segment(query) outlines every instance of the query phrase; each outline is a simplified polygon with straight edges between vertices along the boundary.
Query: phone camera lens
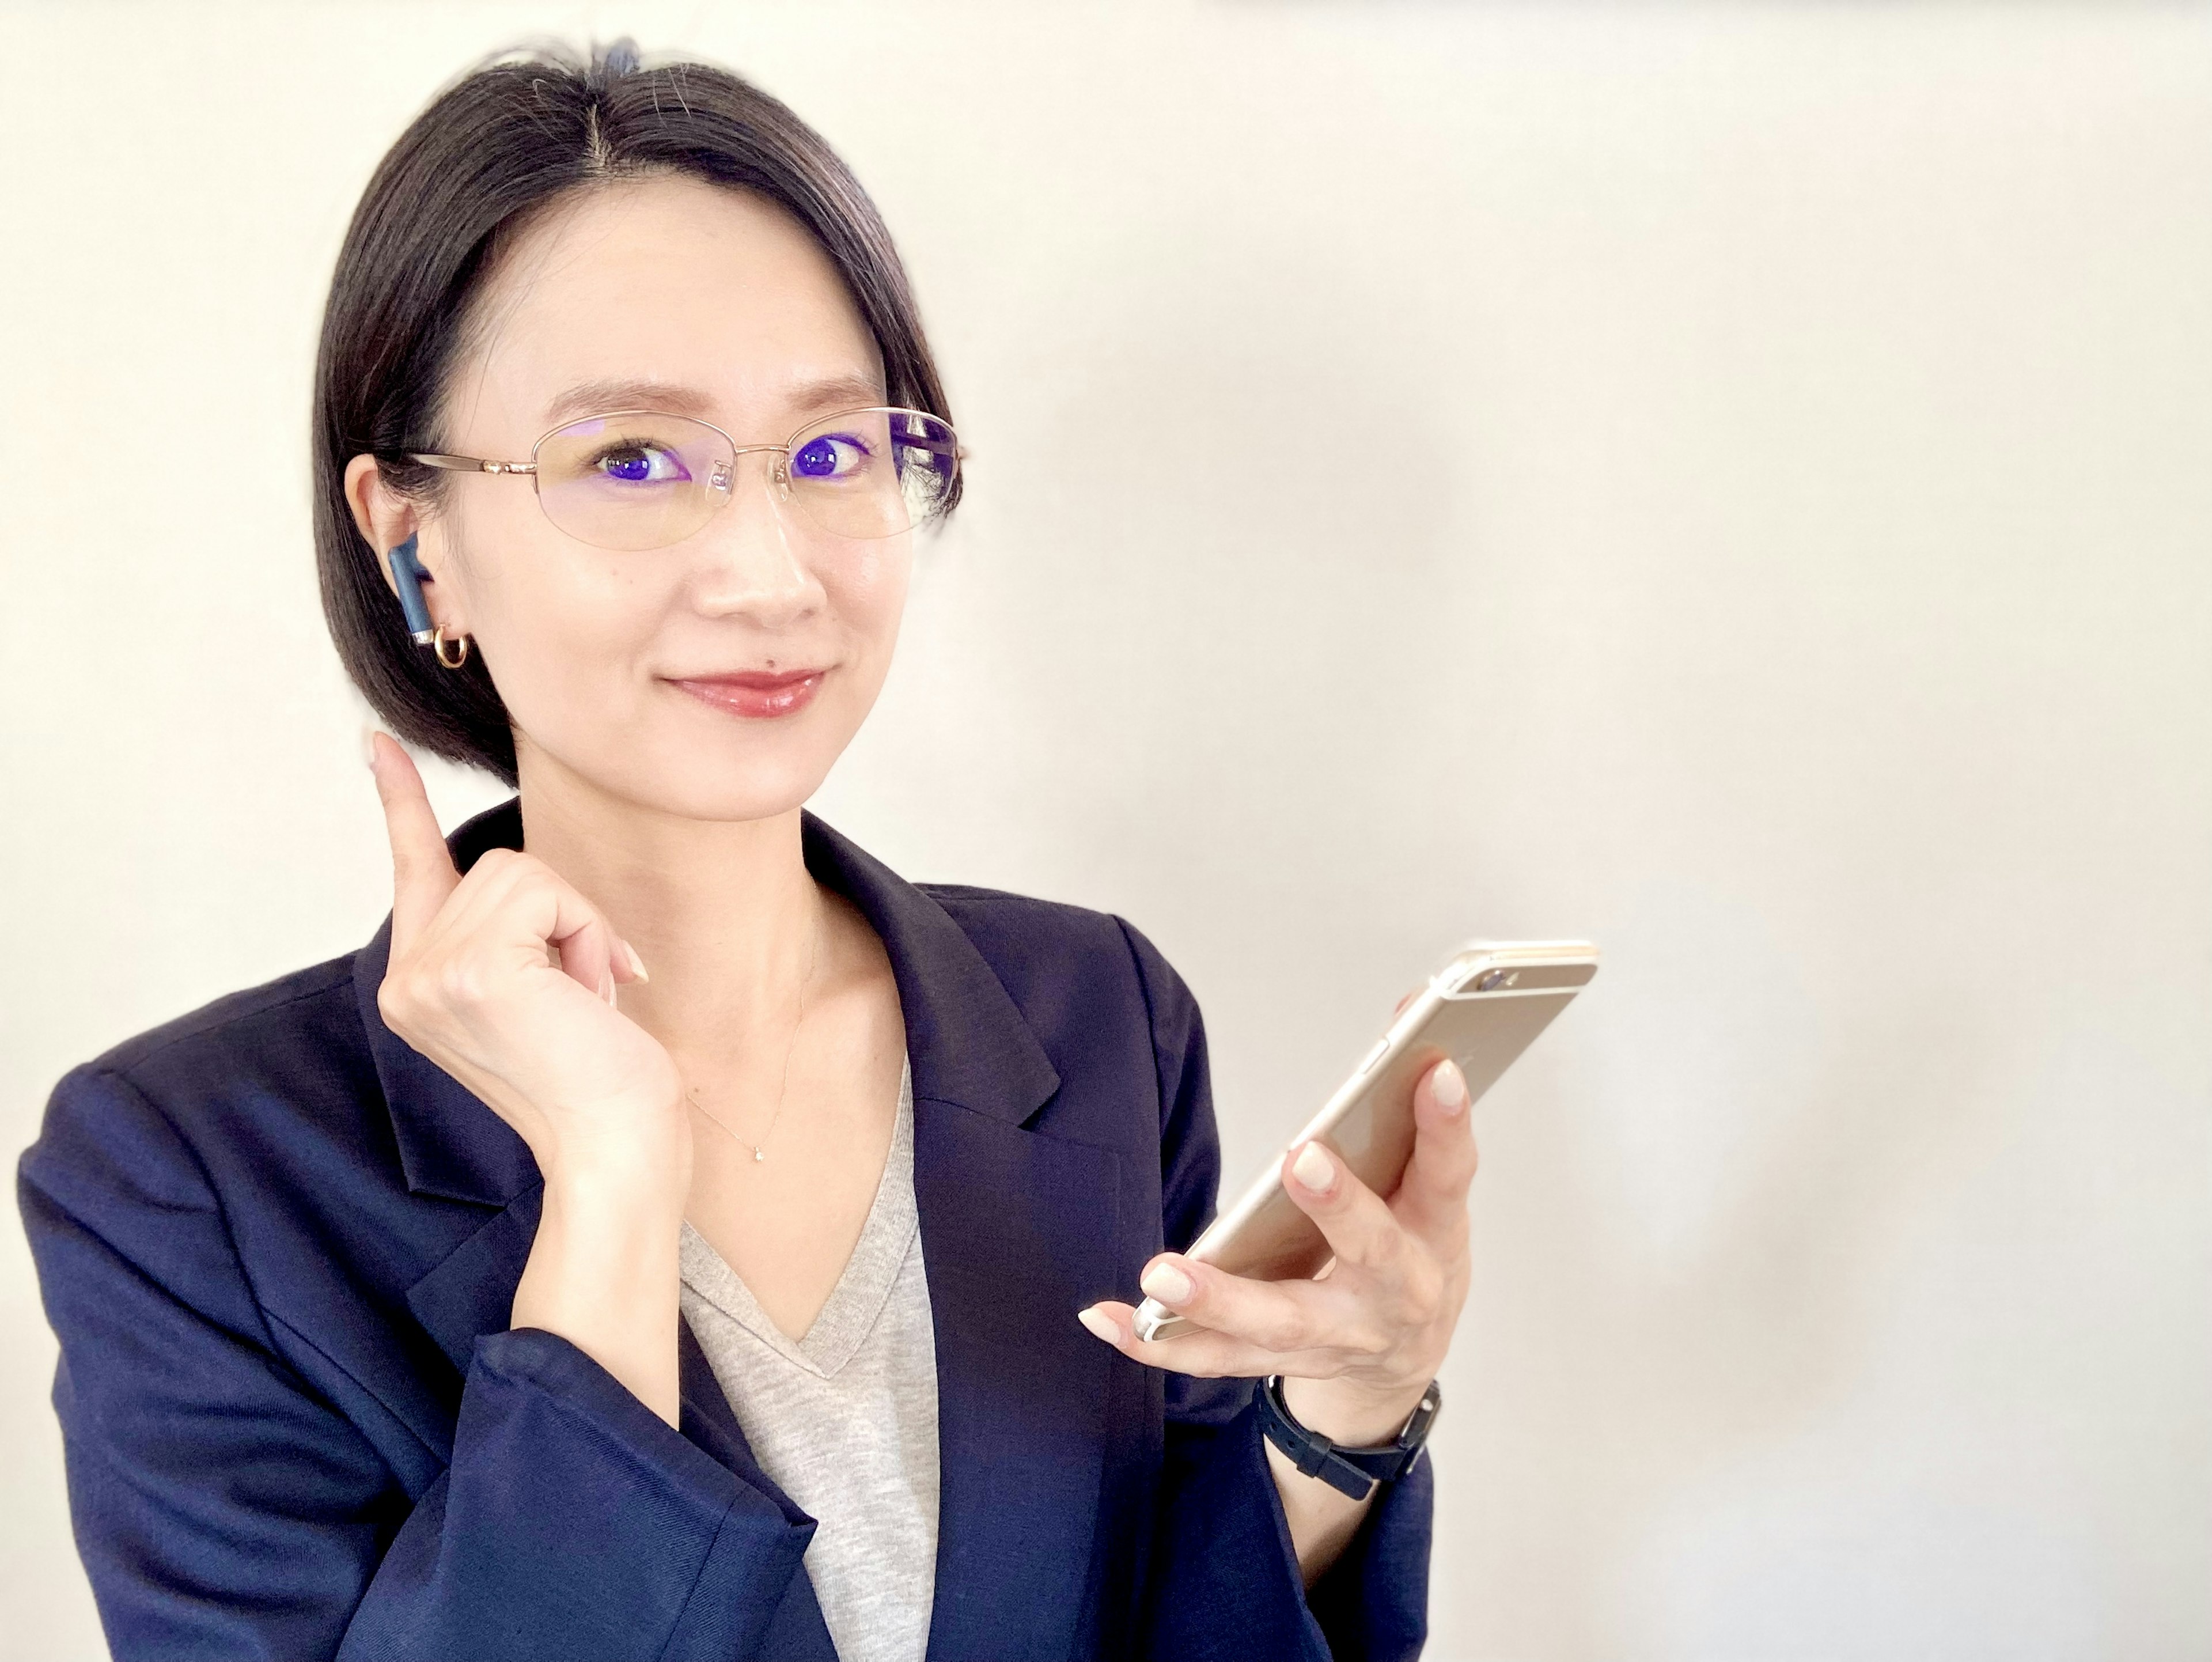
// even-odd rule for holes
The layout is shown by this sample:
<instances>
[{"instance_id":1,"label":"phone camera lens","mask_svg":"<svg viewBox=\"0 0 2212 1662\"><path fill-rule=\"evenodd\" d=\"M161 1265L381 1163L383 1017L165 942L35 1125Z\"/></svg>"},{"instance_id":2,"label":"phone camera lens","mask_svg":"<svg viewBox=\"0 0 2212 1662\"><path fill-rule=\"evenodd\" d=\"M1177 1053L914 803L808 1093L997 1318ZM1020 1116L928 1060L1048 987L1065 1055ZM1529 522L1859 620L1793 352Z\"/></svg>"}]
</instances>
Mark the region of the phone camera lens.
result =
<instances>
[{"instance_id":1,"label":"phone camera lens","mask_svg":"<svg viewBox=\"0 0 2212 1662\"><path fill-rule=\"evenodd\" d=\"M1477 992L1486 992L1493 989L1504 983L1506 978L1506 971L1494 969L1480 976L1474 983Z\"/></svg>"}]
</instances>

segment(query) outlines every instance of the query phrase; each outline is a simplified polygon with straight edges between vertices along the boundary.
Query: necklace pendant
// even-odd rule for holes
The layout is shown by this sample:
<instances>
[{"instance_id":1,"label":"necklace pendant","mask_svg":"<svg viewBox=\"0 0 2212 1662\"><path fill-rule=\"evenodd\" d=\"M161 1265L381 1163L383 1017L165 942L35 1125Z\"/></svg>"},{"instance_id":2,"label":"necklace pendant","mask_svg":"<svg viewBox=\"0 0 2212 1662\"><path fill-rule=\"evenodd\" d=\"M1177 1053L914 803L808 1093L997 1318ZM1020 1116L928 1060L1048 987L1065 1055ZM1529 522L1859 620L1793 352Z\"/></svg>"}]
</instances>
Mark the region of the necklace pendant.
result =
<instances>
[{"instance_id":1,"label":"necklace pendant","mask_svg":"<svg viewBox=\"0 0 2212 1662\"><path fill-rule=\"evenodd\" d=\"M753 1157L757 1163L764 1161L764 1151L759 1148L756 1147L753 1151Z\"/></svg>"}]
</instances>

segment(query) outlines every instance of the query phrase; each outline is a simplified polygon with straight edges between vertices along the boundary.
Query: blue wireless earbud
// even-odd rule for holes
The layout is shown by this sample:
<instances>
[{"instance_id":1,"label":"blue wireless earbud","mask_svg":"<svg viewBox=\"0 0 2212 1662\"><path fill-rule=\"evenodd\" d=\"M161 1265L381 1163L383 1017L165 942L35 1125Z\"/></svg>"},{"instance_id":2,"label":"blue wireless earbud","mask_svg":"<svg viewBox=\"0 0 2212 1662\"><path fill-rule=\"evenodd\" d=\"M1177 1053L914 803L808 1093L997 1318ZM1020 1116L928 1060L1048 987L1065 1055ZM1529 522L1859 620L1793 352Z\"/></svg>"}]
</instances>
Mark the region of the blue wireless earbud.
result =
<instances>
[{"instance_id":1,"label":"blue wireless earbud","mask_svg":"<svg viewBox=\"0 0 2212 1662\"><path fill-rule=\"evenodd\" d=\"M406 624L416 644L431 644L436 632L420 588L421 583L432 578L416 557L417 536L412 534L389 551L388 561Z\"/></svg>"}]
</instances>

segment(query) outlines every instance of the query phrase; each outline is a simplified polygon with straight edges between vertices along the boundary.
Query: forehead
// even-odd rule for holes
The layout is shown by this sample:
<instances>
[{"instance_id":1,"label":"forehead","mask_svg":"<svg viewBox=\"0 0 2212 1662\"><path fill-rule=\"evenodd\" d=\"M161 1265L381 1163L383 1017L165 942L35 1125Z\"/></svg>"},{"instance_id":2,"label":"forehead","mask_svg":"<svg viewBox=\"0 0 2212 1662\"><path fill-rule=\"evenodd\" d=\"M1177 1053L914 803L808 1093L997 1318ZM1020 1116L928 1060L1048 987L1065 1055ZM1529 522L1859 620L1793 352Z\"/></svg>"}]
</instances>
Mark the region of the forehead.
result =
<instances>
[{"instance_id":1,"label":"forehead","mask_svg":"<svg viewBox=\"0 0 2212 1662\"><path fill-rule=\"evenodd\" d=\"M759 196L682 176L611 181L558 204L522 231L489 273L472 309L470 349L451 388L449 429L525 442L573 409L580 388L645 384L671 389L665 402L726 426L743 439L775 438L817 409L824 388L849 406L854 388L883 389L881 356L839 273L813 237L787 210Z\"/></svg>"}]
</instances>

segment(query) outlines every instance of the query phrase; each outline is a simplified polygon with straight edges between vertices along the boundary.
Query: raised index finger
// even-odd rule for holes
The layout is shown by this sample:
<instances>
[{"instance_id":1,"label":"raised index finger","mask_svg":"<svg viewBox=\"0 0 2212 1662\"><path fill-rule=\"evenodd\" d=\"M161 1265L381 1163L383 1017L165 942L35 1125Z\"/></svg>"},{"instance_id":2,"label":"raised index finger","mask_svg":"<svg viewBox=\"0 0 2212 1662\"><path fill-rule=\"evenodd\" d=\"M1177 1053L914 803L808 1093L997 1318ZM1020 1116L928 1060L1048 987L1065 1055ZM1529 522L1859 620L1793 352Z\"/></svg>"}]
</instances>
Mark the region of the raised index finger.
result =
<instances>
[{"instance_id":1,"label":"raised index finger","mask_svg":"<svg viewBox=\"0 0 2212 1662\"><path fill-rule=\"evenodd\" d=\"M387 735L373 730L369 736L369 762L386 821L394 867L394 894L391 953L395 959L439 910L460 881L416 765L404 750Z\"/></svg>"}]
</instances>

